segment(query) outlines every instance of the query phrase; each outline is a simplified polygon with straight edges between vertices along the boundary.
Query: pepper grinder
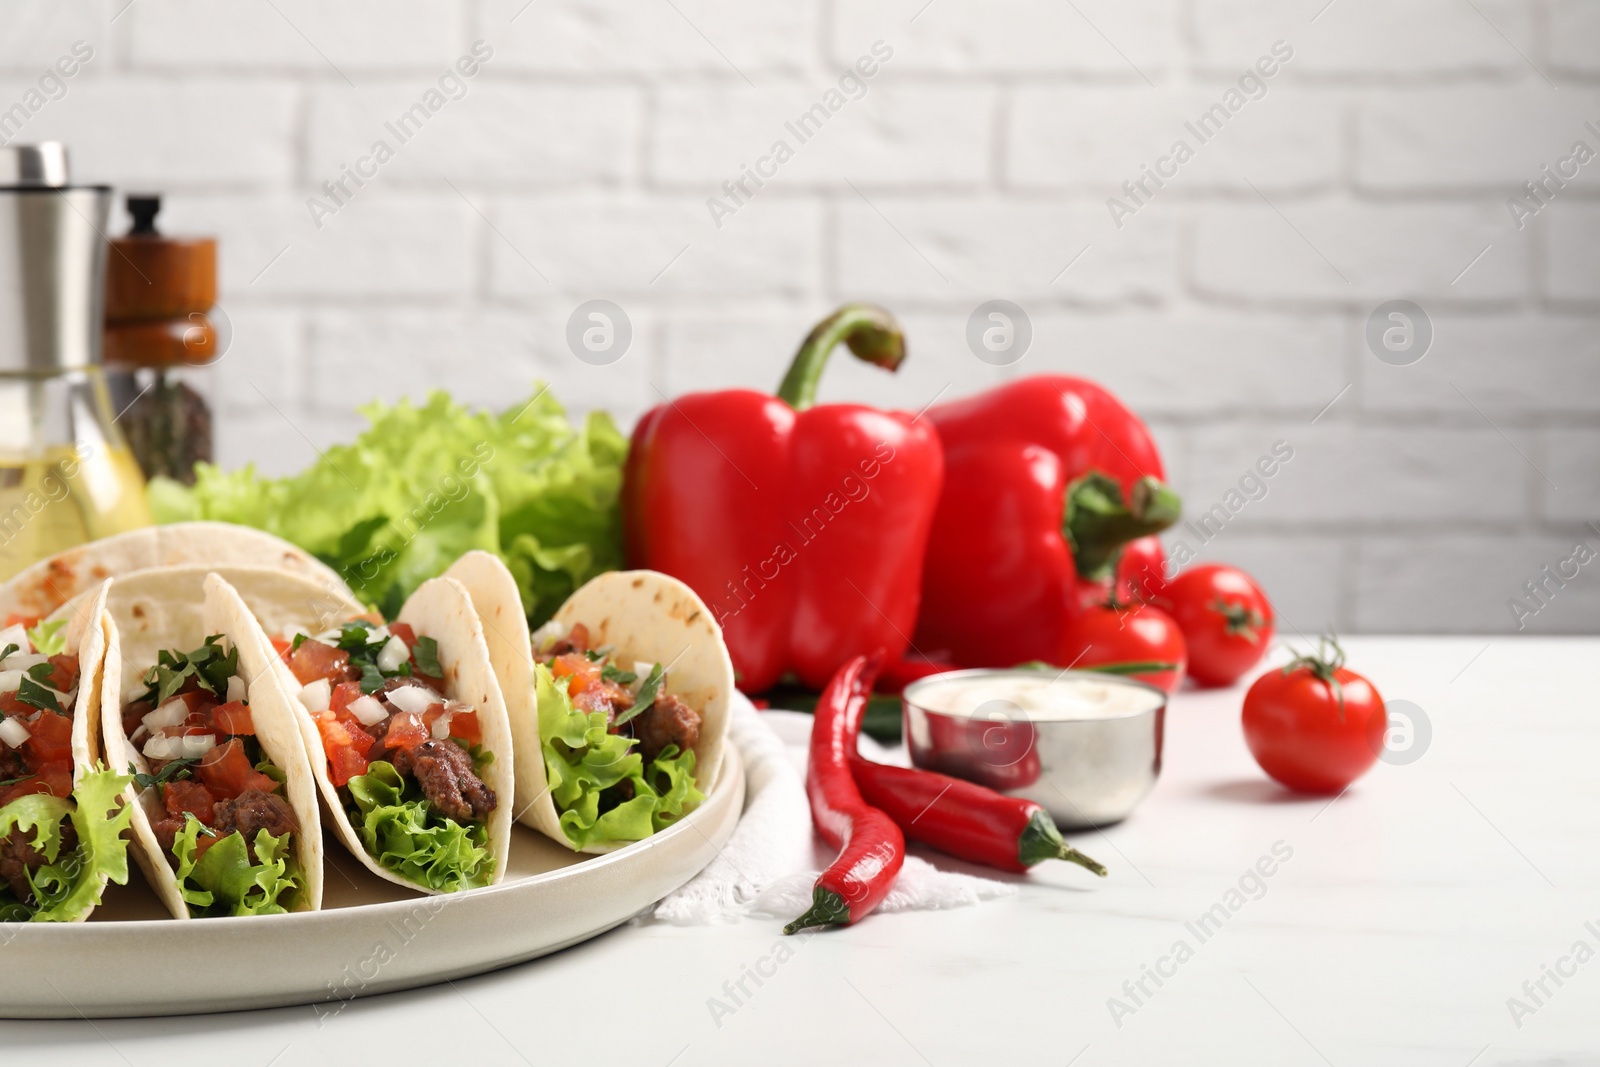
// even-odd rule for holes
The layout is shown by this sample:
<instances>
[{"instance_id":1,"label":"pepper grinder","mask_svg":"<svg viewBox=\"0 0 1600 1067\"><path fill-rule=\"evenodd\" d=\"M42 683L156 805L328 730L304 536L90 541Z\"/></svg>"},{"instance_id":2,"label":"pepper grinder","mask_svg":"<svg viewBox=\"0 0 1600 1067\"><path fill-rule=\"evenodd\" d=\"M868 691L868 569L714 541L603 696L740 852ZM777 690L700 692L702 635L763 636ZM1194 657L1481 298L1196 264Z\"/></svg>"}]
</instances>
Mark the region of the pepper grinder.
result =
<instances>
[{"instance_id":1,"label":"pepper grinder","mask_svg":"<svg viewBox=\"0 0 1600 1067\"><path fill-rule=\"evenodd\" d=\"M212 415L203 397L183 379L184 369L204 367L220 356L217 331L208 316L216 299L216 240L208 237L178 238L161 234L154 224L162 202L156 194L128 194L125 203L133 222L127 235L111 239L106 278L105 360L111 370L112 391L125 412L121 419L134 454L147 477L163 476L193 485L195 463L211 461L213 453Z\"/></svg>"}]
</instances>

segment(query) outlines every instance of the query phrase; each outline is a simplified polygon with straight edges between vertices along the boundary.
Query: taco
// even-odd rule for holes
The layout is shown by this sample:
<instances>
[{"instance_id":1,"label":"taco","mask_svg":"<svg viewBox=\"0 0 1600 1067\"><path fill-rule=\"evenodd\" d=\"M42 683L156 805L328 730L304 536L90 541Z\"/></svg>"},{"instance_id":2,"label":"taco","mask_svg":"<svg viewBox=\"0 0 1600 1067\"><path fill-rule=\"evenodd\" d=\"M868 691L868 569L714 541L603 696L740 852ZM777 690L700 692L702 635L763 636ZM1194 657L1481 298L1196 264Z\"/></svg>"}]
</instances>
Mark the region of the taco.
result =
<instances>
[{"instance_id":1,"label":"taco","mask_svg":"<svg viewBox=\"0 0 1600 1067\"><path fill-rule=\"evenodd\" d=\"M102 588L74 621L65 617L30 628L15 624L0 630L0 829L0 921L83 921L101 900L107 881L126 884L128 876L126 832L132 816L122 797L130 778L113 772L99 762L99 701L106 639L99 609L105 599Z\"/></svg>"},{"instance_id":2,"label":"taco","mask_svg":"<svg viewBox=\"0 0 1600 1067\"><path fill-rule=\"evenodd\" d=\"M341 597L348 598L351 593L339 574L296 545L256 529L227 523L204 521L152 526L86 543L31 565L0 585L0 619L8 623L43 619L69 601L89 593L110 578L153 567L193 564L262 566L303 575Z\"/></svg>"},{"instance_id":3,"label":"taco","mask_svg":"<svg viewBox=\"0 0 1600 1067\"><path fill-rule=\"evenodd\" d=\"M297 710L315 774L339 838L371 871L395 883L428 893L446 893L493 884L504 877L512 821L513 745L504 702L490 663L482 626L465 589L447 578L434 578L418 587L389 626L365 614L326 621L318 627L281 628L271 638L297 683ZM285 575L283 587L301 581Z\"/></svg>"},{"instance_id":4,"label":"taco","mask_svg":"<svg viewBox=\"0 0 1600 1067\"><path fill-rule=\"evenodd\" d=\"M293 702L275 666L275 652L237 592L222 577L186 568L157 568L111 580L104 607L106 647L101 710L107 756L113 767L129 769L134 781L128 788L135 852L154 891L179 919L270 914L321 908L323 872L322 839L312 775ZM193 616L195 586L203 593L201 617Z\"/></svg>"},{"instance_id":5,"label":"taco","mask_svg":"<svg viewBox=\"0 0 1600 1067\"><path fill-rule=\"evenodd\" d=\"M576 591L546 624L530 635L515 580L497 556L473 550L445 572L467 588L482 619L492 661L506 699L514 743L519 820L578 851L602 853L648 837L691 812L716 780L729 721L733 668L718 625L700 598L682 581L650 570L602 573Z\"/></svg>"}]
</instances>

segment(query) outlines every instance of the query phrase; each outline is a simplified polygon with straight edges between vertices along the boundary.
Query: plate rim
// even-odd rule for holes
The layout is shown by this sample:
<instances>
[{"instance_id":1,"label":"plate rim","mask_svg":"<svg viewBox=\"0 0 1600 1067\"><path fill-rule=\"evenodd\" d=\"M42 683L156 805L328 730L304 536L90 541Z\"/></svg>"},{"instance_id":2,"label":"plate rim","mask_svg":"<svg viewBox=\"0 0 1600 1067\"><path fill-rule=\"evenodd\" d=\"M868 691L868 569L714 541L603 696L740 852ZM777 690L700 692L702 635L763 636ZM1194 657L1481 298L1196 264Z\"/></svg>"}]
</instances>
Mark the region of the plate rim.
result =
<instances>
[{"instance_id":1,"label":"plate rim","mask_svg":"<svg viewBox=\"0 0 1600 1067\"><path fill-rule=\"evenodd\" d=\"M728 746L733 760L725 758L712 791L693 812L661 831L608 853L589 854L573 851L581 858L578 862L544 872L450 894L429 894L417 890L414 896L356 905L257 916L221 916L187 921L175 918L88 921L65 923L0 923L0 946L12 946L19 941L48 943L51 939L71 939L151 936L156 930L172 926L194 936L224 936L242 923L252 930L269 929L262 924L277 924L287 936L298 926L321 924L326 916L380 922L391 912L408 915L418 907L441 901L446 907L467 901L473 907L505 895L526 892L531 888L578 877L626 862L663 841L691 830L700 832L697 824L718 808L712 801L721 801L738 783L740 812L733 825L742 819L747 790L743 756L736 745ZM712 857L679 884L679 888L702 872L722 850L714 847ZM540 830L524 826L527 832L544 836Z\"/></svg>"}]
</instances>

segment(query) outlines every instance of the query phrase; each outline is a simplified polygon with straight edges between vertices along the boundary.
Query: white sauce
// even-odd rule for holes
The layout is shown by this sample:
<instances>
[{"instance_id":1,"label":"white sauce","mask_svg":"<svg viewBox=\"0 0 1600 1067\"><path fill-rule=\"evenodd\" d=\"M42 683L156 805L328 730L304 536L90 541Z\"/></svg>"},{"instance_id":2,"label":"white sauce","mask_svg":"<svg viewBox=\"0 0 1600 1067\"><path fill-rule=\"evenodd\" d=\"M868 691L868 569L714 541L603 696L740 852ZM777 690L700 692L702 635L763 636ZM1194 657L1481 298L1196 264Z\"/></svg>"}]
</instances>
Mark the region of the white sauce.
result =
<instances>
[{"instance_id":1,"label":"white sauce","mask_svg":"<svg viewBox=\"0 0 1600 1067\"><path fill-rule=\"evenodd\" d=\"M914 704L930 711L962 717L1013 718L1019 714L1032 721L1062 721L1118 718L1151 712L1164 702L1163 694L1134 685L1094 681L1077 676L1063 677L1047 672L989 674L921 682L909 697Z\"/></svg>"}]
</instances>

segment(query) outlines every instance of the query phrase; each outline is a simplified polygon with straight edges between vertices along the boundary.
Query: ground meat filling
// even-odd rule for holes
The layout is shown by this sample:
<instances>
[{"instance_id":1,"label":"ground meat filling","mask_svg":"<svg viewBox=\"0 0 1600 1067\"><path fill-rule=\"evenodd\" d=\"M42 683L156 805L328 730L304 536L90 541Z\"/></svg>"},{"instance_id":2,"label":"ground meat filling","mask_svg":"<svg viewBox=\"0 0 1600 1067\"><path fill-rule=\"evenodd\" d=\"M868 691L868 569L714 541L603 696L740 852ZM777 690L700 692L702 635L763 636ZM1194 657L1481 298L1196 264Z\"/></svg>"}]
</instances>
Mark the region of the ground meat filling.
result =
<instances>
[{"instance_id":1,"label":"ground meat filling","mask_svg":"<svg viewBox=\"0 0 1600 1067\"><path fill-rule=\"evenodd\" d=\"M485 818L496 807L497 799L494 792L474 774L470 755L455 742L430 740L416 747L410 754L413 772L420 787L436 811L459 822Z\"/></svg>"},{"instance_id":2,"label":"ground meat filling","mask_svg":"<svg viewBox=\"0 0 1600 1067\"><path fill-rule=\"evenodd\" d=\"M638 751L647 767L668 745L676 745L680 752L692 750L699 739L701 715L679 698L664 692L658 693L650 707L619 727L614 721L636 704L636 698L632 690L616 683L602 680L588 685L572 699L573 709L584 712L605 712L610 732L635 737L639 742ZM583 623L573 625L566 635L535 656L538 662L551 666L562 655L589 654L592 647L591 636Z\"/></svg>"},{"instance_id":3,"label":"ground meat filling","mask_svg":"<svg viewBox=\"0 0 1600 1067\"><path fill-rule=\"evenodd\" d=\"M646 767L669 745L676 745L680 752L693 749L698 740L702 716L677 697L666 693L659 693L650 707L629 723L640 742L640 751Z\"/></svg>"},{"instance_id":4,"label":"ground meat filling","mask_svg":"<svg viewBox=\"0 0 1600 1067\"><path fill-rule=\"evenodd\" d=\"M254 846L257 833L263 829L276 838L298 829L298 822L291 807L285 799L277 795L250 789L236 797L218 802L213 811L214 827L219 837L224 837L236 830L243 835L251 855L251 861L255 863Z\"/></svg>"},{"instance_id":5,"label":"ground meat filling","mask_svg":"<svg viewBox=\"0 0 1600 1067\"><path fill-rule=\"evenodd\" d=\"M32 846L35 830L17 830L0 840L0 880L4 881L19 902L33 905L32 890L28 875L48 863L46 856ZM68 854L77 847L76 831L69 821L62 828L61 855Z\"/></svg>"},{"instance_id":6,"label":"ground meat filling","mask_svg":"<svg viewBox=\"0 0 1600 1067\"><path fill-rule=\"evenodd\" d=\"M27 776L30 772L20 752L3 743L0 743L0 781L9 781Z\"/></svg>"},{"instance_id":7,"label":"ground meat filling","mask_svg":"<svg viewBox=\"0 0 1600 1067\"><path fill-rule=\"evenodd\" d=\"M415 778L427 799L440 815L465 823L486 818L497 807L497 797L494 791L475 774L470 753L453 740L429 740L411 749L389 746L386 741L388 728L399 710L386 699L387 694L410 685L423 684L433 692L439 692L438 687L419 677L391 678L372 695L381 701L390 717L367 728L374 741L367 758L388 761L402 776Z\"/></svg>"}]
</instances>

